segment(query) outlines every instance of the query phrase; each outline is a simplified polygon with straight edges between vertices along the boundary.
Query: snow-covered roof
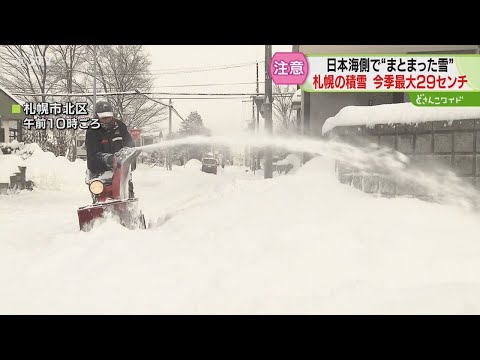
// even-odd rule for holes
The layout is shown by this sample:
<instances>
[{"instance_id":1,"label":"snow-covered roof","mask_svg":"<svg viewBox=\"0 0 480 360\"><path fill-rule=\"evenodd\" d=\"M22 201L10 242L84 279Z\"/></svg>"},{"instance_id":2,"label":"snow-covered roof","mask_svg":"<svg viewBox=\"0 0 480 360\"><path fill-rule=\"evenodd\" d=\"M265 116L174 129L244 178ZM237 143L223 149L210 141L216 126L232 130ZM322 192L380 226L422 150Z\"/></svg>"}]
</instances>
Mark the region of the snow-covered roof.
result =
<instances>
[{"instance_id":1,"label":"snow-covered roof","mask_svg":"<svg viewBox=\"0 0 480 360\"><path fill-rule=\"evenodd\" d=\"M326 134L334 128L340 126L357 126L364 125L371 127L377 124L393 124L397 123L410 124L433 121L446 121L476 119L480 119L480 106L476 107L421 107L408 103L385 104L373 106L348 106L343 108L334 116L327 119L322 128L322 133Z\"/></svg>"},{"instance_id":2,"label":"snow-covered roof","mask_svg":"<svg viewBox=\"0 0 480 360\"><path fill-rule=\"evenodd\" d=\"M4 87L0 86L0 90L2 91L13 100L14 100L17 104L22 105L26 102L21 100L20 99L13 95L6 89Z\"/></svg>"}]
</instances>

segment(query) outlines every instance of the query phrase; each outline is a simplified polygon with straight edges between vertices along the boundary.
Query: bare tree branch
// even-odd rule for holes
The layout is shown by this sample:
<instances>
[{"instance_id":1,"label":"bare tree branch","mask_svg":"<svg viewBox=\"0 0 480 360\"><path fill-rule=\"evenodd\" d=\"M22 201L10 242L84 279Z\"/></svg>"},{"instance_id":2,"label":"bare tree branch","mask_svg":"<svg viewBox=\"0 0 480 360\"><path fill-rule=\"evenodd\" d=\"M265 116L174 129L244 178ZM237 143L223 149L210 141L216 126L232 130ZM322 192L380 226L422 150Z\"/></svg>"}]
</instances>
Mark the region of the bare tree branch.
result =
<instances>
[{"instance_id":1,"label":"bare tree branch","mask_svg":"<svg viewBox=\"0 0 480 360\"><path fill-rule=\"evenodd\" d=\"M274 97L273 108L274 122L275 126L275 130L280 133L290 133L295 131L297 120L296 116L296 112L292 108L292 97L288 96L278 96ZM292 90L290 86L286 86L274 85L273 92L281 94L286 93L291 93L295 91L295 89Z\"/></svg>"},{"instance_id":2,"label":"bare tree branch","mask_svg":"<svg viewBox=\"0 0 480 360\"><path fill-rule=\"evenodd\" d=\"M24 93L39 93L46 94L52 91L87 93L93 86L94 47L87 45L1 45L0 50L0 85L13 92ZM150 61L140 45L97 46L96 69L98 87L106 92L129 91L140 89L151 92L153 85L153 77L149 71ZM144 132L159 131L161 123L166 119L166 107L141 96L120 94L115 96L108 96L107 100L111 102L118 116L127 126L141 128ZM58 155L65 155L74 138L74 131L50 129L46 131L25 131L26 142L36 142L45 150L49 150ZM41 96L19 96L22 100L35 103L44 102L51 99L49 95ZM70 97L66 96L60 99L56 96L53 100L61 102L70 101ZM90 95L75 101L85 101L91 104L93 100Z\"/></svg>"},{"instance_id":3,"label":"bare tree branch","mask_svg":"<svg viewBox=\"0 0 480 360\"><path fill-rule=\"evenodd\" d=\"M153 85L153 78L149 70L150 63L147 56L140 45L120 45L116 46L99 46L97 54L97 68L99 76L97 80L105 92L121 92L139 89L150 91ZM108 96L107 100L111 102L114 109L120 120L124 122L127 126L141 128L147 131L152 131L152 128L159 128L159 124L166 119L166 109L158 104L150 102L148 98L121 94L112 96ZM90 66L88 70L92 73L93 68ZM90 53L92 56L92 50L90 49Z\"/></svg>"}]
</instances>

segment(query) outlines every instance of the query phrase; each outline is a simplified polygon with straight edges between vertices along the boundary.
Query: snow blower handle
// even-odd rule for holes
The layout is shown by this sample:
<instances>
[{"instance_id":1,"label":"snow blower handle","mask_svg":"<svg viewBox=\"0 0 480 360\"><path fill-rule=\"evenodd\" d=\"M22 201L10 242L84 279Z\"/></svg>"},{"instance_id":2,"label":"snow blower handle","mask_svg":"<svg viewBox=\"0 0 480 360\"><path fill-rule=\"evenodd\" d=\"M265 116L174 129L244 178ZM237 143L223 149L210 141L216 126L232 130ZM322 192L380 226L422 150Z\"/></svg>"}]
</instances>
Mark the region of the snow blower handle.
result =
<instances>
[{"instance_id":1,"label":"snow blower handle","mask_svg":"<svg viewBox=\"0 0 480 360\"><path fill-rule=\"evenodd\" d=\"M114 164L114 155L109 153L98 153L96 157L97 160L109 168L113 168Z\"/></svg>"}]
</instances>

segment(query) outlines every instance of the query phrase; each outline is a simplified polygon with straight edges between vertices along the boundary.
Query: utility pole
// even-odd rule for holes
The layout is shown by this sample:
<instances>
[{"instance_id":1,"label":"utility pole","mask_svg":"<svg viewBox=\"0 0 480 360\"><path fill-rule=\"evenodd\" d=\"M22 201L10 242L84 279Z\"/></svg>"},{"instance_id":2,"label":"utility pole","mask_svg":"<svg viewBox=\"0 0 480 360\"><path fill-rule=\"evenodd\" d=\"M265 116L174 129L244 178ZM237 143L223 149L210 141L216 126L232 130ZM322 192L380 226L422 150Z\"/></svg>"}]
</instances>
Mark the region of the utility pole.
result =
<instances>
[{"instance_id":1,"label":"utility pole","mask_svg":"<svg viewBox=\"0 0 480 360\"><path fill-rule=\"evenodd\" d=\"M172 100L170 97L169 102L169 135L171 135L172 127Z\"/></svg>"},{"instance_id":2,"label":"utility pole","mask_svg":"<svg viewBox=\"0 0 480 360\"><path fill-rule=\"evenodd\" d=\"M169 102L169 136L171 139L172 127L172 100L170 97ZM167 159L166 160L167 166L167 170L172 170L172 157L171 150L169 149L167 149L167 153L166 155Z\"/></svg>"},{"instance_id":3,"label":"utility pole","mask_svg":"<svg viewBox=\"0 0 480 360\"><path fill-rule=\"evenodd\" d=\"M259 65L257 60L256 65L256 93L258 97L259 95ZM259 114L260 110L257 105L257 121L256 130L258 133L259 129Z\"/></svg>"},{"instance_id":4,"label":"utility pole","mask_svg":"<svg viewBox=\"0 0 480 360\"><path fill-rule=\"evenodd\" d=\"M257 60L256 65L256 88L257 98L259 95L259 65ZM255 154L255 163L256 161L255 167L256 169L260 169L260 163L258 147ZM256 132L259 133L259 116L260 110L257 103L257 111L256 128Z\"/></svg>"},{"instance_id":5,"label":"utility pole","mask_svg":"<svg viewBox=\"0 0 480 360\"><path fill-rule=\"evenodd\" d=\"M265 119L265 128L267 136L271 136L273 132L272 115L272 104L273 100L272 91L272 80L270 76L270 61L272 57L272 45L266 45L265 48L265 101L264 105ZM265 152L264 177L265 179L273 177L272 164L272 146L265 147Z\"/></svg>"},{"instance_id":6,"label":"utility pole","mask_svg":"<svg viewBox=\"0 0 480 360\"><path fill-rule=\"evenodd\" d=\"M93 86L93 116L95 116L96 112L96 69L97 57L96 50L96 46L95 44L93 49L94 53L94 67Z\"/></svg>"},{"instance_id":7,"label":"utility pole","mask_svg":"<svg viewBox=\"0 0 480 360\"><path fill-rule=\"evenodd\" d=\"M255 175L256 165L255 152L255 148L253 147L249 147L249 153L250 169L255 172L254 173ZM255 134L255 127L256 129L255 122L256 124L255 115L255 98L256 97L252 96L252 116L251 129Z\"/></svg>"},{"instance_id":8,"label":"utility pole","mask_svg":"<svg viewBox=\"0 0 480 360\"><path fill-rule=\"evenodd\" d=\"M252 96L252 114L253 128L255 131L255 98L256 97Z\"/></svg>"}]
</instances>

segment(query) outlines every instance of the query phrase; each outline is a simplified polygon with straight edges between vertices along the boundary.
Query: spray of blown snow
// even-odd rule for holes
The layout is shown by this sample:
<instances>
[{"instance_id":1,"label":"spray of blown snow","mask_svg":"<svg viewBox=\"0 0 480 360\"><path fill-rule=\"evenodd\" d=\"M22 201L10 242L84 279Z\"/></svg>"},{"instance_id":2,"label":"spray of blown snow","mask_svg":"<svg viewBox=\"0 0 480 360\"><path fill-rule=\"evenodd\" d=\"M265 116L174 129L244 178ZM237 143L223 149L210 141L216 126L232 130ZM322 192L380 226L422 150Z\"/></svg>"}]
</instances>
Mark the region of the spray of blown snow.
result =
<instances>
[{"instance_id":1,"label":"spray of blown snow","mask_svg":"<svg viewBox=\"0 0 480 360\"><path fill-rule=\"evenodd\" d=\"M183 145L213 145L244 146L256 148L272 147L279 148L294 152L300 152L320 155L361 171L372 173L380 173L383 178L393 181L398 185L417 189L434 201L465 207L472 210L480 209L480 192L473 187L473 185L458 177L449 169L438 166L428 170L410 165L409 158L401 153L388 148L377 147L361 148L334 140L311 139L303 137L272 137L257 135L249 135L247 136L214 136L210 137L200 136L194 136L164 141L160 143L145 146L138 148L145 152L152 152L158 149L166 149Z\"/></svg>"}]
</instances>

